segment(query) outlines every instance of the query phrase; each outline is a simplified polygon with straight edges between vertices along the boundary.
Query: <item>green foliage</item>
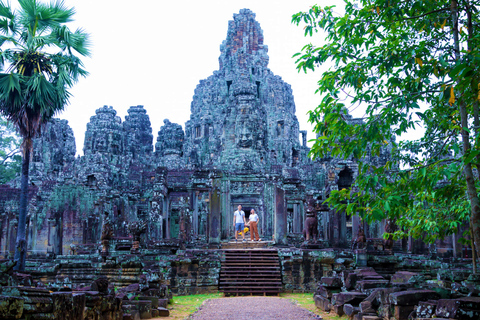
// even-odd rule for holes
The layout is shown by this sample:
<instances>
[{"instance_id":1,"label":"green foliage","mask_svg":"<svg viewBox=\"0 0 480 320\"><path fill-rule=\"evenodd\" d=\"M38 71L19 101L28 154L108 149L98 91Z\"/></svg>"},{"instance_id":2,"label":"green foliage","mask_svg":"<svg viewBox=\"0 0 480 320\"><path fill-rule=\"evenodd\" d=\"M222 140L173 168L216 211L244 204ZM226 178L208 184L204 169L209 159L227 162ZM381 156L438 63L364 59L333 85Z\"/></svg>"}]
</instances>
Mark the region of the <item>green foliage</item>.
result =
<instances>
[{"instance_id":1,"label":"green foliage","mask_svg":"<svg viewBox=\"0 0 480 320\"><path fill-rule=\"evenodd\" d=\"M100 199L97 193L82 185L70 184L61 184L55 187L41 213L36 216L38 226L41 226L49 211L56 211L68 209L77 211L77 214L80 220L86 221L89 215L94 212L95 202Z\"/></svg>"},{"instance_id":2,"label":"green foliage","mask_svg":"<svg viewBox=\"0 0 480 320\"><path fill-rule=\"evenodd\" d=\"M331 156L359 161L359 174L351 190L333 191L327 201L332 206L349 214L358 214L367 221L394 218L400 228L395 232L394 237L415 236L430 242L457 231L459 226L470 219L470 204L464 170L470 163L479 167L478 156L480 152L477 129L473 124L478 120L479 78L480 54L479 50L480 32L476 31L479 21L478 16L479 1L437 1L345 0L345 14L337 15L332 7L313 6L307 11L293 15L292 22L305 25L305 36L325 35L325 43L319 47L308 43L295 56L298 70L306 72L324 64L332 66L320 76L317 92L322 96L321 104L308 114L319 136L311 150L313 157ZM354 125L347 120L345 100L353 107L365 108L363 123ZM391 153L391 160L384 162L370 160L386 152ZM461 117L462 107L466 107L468 120ZM465 140L473 146L465 146ZM478 176L474 180L478 188Z\"/></svg>"},{"instance_id":3,"label":"green foliage","mask_svg":"<svg viewBox=\"0 0 480 320\"><path fill-rule=\"evenodd\" d=\"M16 175L20 173L21 166L20 143L20 137L16 133L12 124L6 121L4 118L0 117L0 184L4 184L14 179Z\"/></svg>"},{"instance_id":4,"label":"green foliage","mask_svg":"<svg viewBox=\"0 0 480 320\"><path fill-rule=\"evenodd\" d=\"M69 94L68 89L77 81L79 77L87 74L80 59L73 53L85 56L89 54L89 48L88 35L80 29L74 32L70 31L65 24L72 21L72 17L75 12L73 8L67 8L63 1L51 2L48 6L36 0L19 0L20 8L18 12L12 10L7 3L0 1L0 50L0 70L4 70L0 75L0 111L5 117L16 125L22 137L27 138L26 143L30 148L31 138L40 133L42 126L58 112L62 110L68 102Z\"/></svg>"}]
</instances>

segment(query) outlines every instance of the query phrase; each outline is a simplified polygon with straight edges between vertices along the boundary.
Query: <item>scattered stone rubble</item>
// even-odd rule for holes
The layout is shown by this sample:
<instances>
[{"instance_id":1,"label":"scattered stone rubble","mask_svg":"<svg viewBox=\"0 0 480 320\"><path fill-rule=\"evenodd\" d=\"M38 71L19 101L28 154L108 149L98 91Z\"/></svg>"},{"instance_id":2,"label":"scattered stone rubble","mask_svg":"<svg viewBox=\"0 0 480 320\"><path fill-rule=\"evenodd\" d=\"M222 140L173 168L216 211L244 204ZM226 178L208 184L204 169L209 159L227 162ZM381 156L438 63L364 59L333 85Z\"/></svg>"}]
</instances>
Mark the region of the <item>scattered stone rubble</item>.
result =
<instances>
[{"instance_id":1,"label":"scattered stone rubble","mask_svg":"<svg viewBox=\"0 0 480 320\"><path fill-rule=\"evenodd\" d=\"M387 275L381 275L370 267L345 270L339 273L333 272L328 276L322 277L317 287L314 297L315 304L321 310L347 316L354 320L372 320L393 319L397 320L430 319L456 319L467 320L480 319L480 298L478 294L480 286L480 276L473 274L463 274L463 277L459 277L459 273L448 281L442 280L448 269L439 269L435 271L427 269L420 272L400 271ZM428 260L423 262L428 265ZM462 272L468 272L464 268Z\"/></svg>"}]
</instances>

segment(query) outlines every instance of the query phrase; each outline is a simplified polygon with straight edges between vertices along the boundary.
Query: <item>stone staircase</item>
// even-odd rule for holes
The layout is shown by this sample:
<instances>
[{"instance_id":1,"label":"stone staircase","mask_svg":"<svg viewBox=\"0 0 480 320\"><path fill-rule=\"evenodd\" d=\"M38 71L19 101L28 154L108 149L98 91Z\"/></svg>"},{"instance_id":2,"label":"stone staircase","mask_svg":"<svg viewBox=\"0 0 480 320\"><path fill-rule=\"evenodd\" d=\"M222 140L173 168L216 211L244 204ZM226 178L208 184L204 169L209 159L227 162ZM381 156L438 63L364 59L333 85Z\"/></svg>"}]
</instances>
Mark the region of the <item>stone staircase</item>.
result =
<instances>
[{"instance_id":1,"label":"stone staircase","mask_svg":"<svg viewBox=\"0 0 480 320\"><path fill-rule=\"evenodd\" d=\"M224 249L224 258L222 261L219 280L219 291L224 293L226 296L235 295L278 295L282 290L282 281L278 253L276 249L256 248L239 248L237 249Z\"/></svg>"}]
</instances>

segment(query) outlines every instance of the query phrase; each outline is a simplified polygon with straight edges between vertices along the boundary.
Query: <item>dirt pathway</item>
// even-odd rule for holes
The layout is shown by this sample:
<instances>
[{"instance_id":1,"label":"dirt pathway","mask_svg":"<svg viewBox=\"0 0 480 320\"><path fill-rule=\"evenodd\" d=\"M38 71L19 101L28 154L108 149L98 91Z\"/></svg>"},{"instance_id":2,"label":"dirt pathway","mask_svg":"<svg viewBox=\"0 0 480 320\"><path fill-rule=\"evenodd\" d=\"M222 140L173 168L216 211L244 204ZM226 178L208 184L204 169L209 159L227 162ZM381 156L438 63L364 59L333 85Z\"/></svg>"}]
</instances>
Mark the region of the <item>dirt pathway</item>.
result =
<instances>
[{"instance_id":1,"label":"dirt pathway","mask_svg":"<svg viewBox=\"0 0 480 320\"><path fill-rule=\"evenodd\" d=\"M245 320L253 319L257 320L272 319L278 320L283 319L299 320L308 319L321 319L321 317L316 315L305 309L297 305L294 301L287 299L275 297L255 297L238 297L215 299L207 300L196 313L192 315L190 319L197 320L236 320L240 319Z\"/></svg>"}]
</instances>

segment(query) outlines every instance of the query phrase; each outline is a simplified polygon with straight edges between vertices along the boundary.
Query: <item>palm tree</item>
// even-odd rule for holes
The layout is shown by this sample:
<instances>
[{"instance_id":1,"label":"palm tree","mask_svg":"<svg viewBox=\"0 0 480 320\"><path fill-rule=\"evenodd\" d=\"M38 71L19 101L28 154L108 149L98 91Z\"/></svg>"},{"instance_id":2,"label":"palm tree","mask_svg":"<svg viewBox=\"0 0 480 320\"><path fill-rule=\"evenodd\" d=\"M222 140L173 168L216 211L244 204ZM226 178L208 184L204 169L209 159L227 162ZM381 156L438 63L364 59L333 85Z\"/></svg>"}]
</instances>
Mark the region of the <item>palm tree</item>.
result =
<instances>
[{"instance_id":1,"label":"palm tree","mask_svg":"<svg viewBox=\"0 0 480 320\"><path fill-rule=\"evenodd\" d=\"M19 10L13 10L8 2L0 1L0 72L0 112L10 121L14 123L23 139L22 149L21 191L15 254L16 270L23 271L25 267L26 249L26 222L27 210L29 165L33 139L41 134L42 127L56 114L63 110L68 101L70 95L68 90L80 77L88 75L81 61L75 54L89 56L89 46L88 35L81 29L72 32L64 25L72 20L75 10L65 6L64 1L58 0L45 5L37 0L19 0Z\"/></svg>"}]
</instances>

